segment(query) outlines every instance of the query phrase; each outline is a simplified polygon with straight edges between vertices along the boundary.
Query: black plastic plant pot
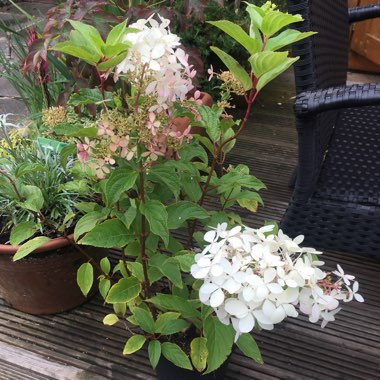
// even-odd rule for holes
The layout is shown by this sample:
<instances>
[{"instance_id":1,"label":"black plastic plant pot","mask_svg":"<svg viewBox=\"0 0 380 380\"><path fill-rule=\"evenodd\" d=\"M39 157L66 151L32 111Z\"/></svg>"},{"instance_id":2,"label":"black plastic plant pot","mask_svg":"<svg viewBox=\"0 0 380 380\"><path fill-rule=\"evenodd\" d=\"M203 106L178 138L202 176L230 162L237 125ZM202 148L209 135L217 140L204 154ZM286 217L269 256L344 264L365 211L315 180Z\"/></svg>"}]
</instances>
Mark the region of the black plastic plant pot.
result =
<instances>
[{"instance_id":1,"label":"black plastic plant pot","mask_svg":"<svg viewBox=\"0 0 380 380\"><path fill-rule=\"evenodd\" d=\"M161 355L161 357L156 368L156 372L159 380L223 380L228 366L229 358L215 371L207 375L203 375L196 371L192 371L178 367L176 366Z\"/></svg>"}]
</instances>

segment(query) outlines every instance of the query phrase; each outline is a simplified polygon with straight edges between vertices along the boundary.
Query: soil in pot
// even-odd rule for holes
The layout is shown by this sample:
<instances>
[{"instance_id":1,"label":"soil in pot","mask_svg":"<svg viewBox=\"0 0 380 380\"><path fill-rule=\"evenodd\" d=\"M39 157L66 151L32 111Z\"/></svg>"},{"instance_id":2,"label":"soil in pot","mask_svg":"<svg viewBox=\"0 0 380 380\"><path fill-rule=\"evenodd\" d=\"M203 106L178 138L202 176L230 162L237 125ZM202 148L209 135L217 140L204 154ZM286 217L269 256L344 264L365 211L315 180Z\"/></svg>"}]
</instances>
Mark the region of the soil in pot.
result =
<instances>
[{"instance_id":1,"label":"soil in pot","mask_svg":"<svg viewBox=\"0 0 380 380\"><path fill-rule=\"evenodd\" d=\"M83 296L76 282L77 271L81 264L88 260L71 245L67 245L57 249L32 254L28 257L15 262L12 261L13 254L0 252L0 297L2 298L15 309L31 314L54 314L69 310L83 303L90 297L96 293L96 286L91 291L88 297ZM87 247L85 248L89 255L98 261L105 256L105 251ZM96 272L93 276L97 276Z\"/></svg>"},{"instance_id":2,"label":"soil in pot","mask_svg":"<svg viewBox=\"0 0 380 380\"><path fill-rule=\"evenodd\" d=\"M228 366L229 358L215 371L207 375L203 375L195 370L193 371L181 368L176 366L161 355L160 359L156 368L156 372L159 380L223 380Z\"/></svg>"}]
</instances>

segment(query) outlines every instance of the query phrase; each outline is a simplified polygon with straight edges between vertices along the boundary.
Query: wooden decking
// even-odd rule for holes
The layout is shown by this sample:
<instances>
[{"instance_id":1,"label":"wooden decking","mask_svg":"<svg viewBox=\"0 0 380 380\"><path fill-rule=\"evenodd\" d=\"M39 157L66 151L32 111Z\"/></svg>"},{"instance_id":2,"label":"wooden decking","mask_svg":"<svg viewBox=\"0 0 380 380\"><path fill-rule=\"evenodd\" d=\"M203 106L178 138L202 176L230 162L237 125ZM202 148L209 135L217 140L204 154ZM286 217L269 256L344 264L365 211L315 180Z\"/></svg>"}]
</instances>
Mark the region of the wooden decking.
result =
<instances>
[{"instance_id":1,"label":"wooden decking","mask_svg":"<svg viewBox=\"0 0 380 380\"><path fill-rule=\"evenodd\" d=\"M262 380L284 379L293 380L312 379L325 380L334 379L365 380L380 379L380 300L378 292L380 288L380 260L369 259L337 252L325 252L326 268L332 268L339 262L347 272L355 274L360 283L360 292L365 298L365 304L354 303L343 305L343 310L338 314L336 322L328 324L325 329L310 323L303 317L296 319L289 318L271 332L255 333L255 337L261 347L265 365L257 365L237 353L233 354L226 379L243 380L253 379ZM122 357L121 352L128 334L120 327L104 327L101 322L105 312L101 299L97 298L74 310L55 316L32 316L13 310L0 300L0 380L70 380L137 379L152 380L156 378L151 368L145 351L129 358ZM286 75L265 93L255 108L251 121L230 159L230 163L247 163L254 174L265 182L269 190L263 191L265 206L257 214L243 215L245 222L252 226L259 226L266 219L280 220L291 194L287 184L296 163L296 138L291 110L292 76Z\"/></svg>"}]
</instances>

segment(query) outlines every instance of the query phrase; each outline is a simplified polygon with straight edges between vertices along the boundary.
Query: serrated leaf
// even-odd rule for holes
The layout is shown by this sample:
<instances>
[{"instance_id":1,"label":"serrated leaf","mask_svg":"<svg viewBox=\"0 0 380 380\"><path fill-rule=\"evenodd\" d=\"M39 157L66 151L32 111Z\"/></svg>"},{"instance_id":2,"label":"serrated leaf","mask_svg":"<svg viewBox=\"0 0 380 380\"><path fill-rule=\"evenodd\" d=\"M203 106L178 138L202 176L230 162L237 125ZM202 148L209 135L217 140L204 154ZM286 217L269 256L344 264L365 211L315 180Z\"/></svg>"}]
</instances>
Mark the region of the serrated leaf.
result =
<instances>
[{"instance_id":1,"label":"serrated leaf","mask_svg":"<svg viewBox=\"0 0 380 380\"><path fill-rule=\"evenodd\" d=\"M101 48L104 44L104 42L99 32L96 28L92 26L78 21L72 20L68 20L74 29L77 30L88 43L97 50L100 56L101 54Z\"/></svg>"},{"instance_id":2,"label":"serrated leaf","mask_svg":"<svg viewBox=\"0 0 380 380\"><path fill-rule=\"evenodd\" d=\"M94 278L94 274L93 267L91 263L83 263L80 267L77 272L77 282L80 289L85 296L88 294L92 287Z\"/></svg>"},{"instance_id":3,"label":"serrated leaf","mask_svg":"<svg viewBox=\"0 0 380 380\"><path fill-rule=\"evenodd\" d=\"M260 42L255 39L251 37L238 25L230 21L226 20L220 20L218 21L207 21L212 25L216 26L234 39L240 44L251 54L256 53L260 48Z\"/></svg>"},{"instance_id":4,"label":"serrated leaf","mask_svg":"<svg viewBox=\"0 0 380 380\"><path fill-rule=\"evenodd\" d=\"M121 221L116 219L111 219L97 225L78 242L83 245L88 245L96 247L109 248L121 248L125 246L130 240L131 236L125 225Z\"/></svg>"},{"instance_id":5,"label":"serrated leaf","mask_svg":"<svg viewBox=\"0 0 380 380\"><path fill-rule=\"evenodd\" d=\"M10 237L10 243L13 247L19 244L28 239L34 235L38 229L38 225L33 221L23 221L25 222L21 222L14 227L11 232Z\"/></svg>"},{"instance_id":6,"label":"serrated leaf","mask_svg":"<svg viewBox=\"0 0 380 380\"><path fill-rule=\"evenodd\" d=\"M141 335L135 335L128 339L123 351L123 355L128 355L132 354L136 352L142 348L146 340L146 337Z\"/></svg>"},{"instance_id":7,"label":"serrated leaf","mask_svg":"<svg viewBox=\"0 0 380 380\"><path fill-rule=\"evenodd\" d=\"M207 364L208 352L206 344L207 344L207 339L202 337L197 337L192 340L190 346L190 355L193 365L197 371L201 372L205 369Z\"/></svg>"},{"instance_id":8,"label":"serrated leaf","mask_svg":"<svg viewBox=\"0 0 380 380\"><path fill-rule=\"evenodd\" d=\"M180 254L175 256L175 258L179 263L182 271L185 272L190 272L190 269L193 264L194 264L195 260L195 253L188 253L186 254Z\"/></svg>"},{"instance_id":9,"label":"serrated leaf","mask_svg":"<svg viewBox=\"0 0 380 380\"><path fill-rule=\"evenodd\" d=\"M71 95L68 103L73 106L77 106L95 104L99 104L104 101L103 100L102 94L98 88L88 89L90 88L82 88L78 92L74 93ZM104 93L106 99L112 99L114 95L110 92L105 92L105 95Z\"/></svg>"},{"instance_id":10,"label":"serrated leaf","mask_svg":"<svg viewBox=\"0 0 380 380\"><path fill-rule=\"evenodd\" d=\"M217 317L210 317L205 320L204 325L204 333L207 340L207 344L206 344L208 352L207 366L207 370L205 374L211 373L221 366L227 359L231 352L234 341L234 332L232 326L230 325L227 326L220 322Z\"/></svg>"},{"instance_id":11,"label":"serrated leaf","mask_svg":"<svg viewBox=\"0 0 380 380\"><path fill-rule=\"evenodd\" d=\"M129 229L134 221L137 215L137 209L134 207L130 207L124 214L122 218L119 219L126 225L126 227Z\"/></svg>"},{"instance_id":12,"label":"serrated leaf","mask_svg":"<svg viewBox=\"0 0 380 380\"><path fill-rule=\"evenodd\" d=\"M156 200L149 200L141 203L140 207L140 211L146 218L149 223L151 231L155 234L161 237L166 246L169 242L168 221L168 215L165 206L160 202Z\"/></svg>"},{"instance_id":13,"label":"serrated leaf","mask_svg":"<svg viewBox=\"0 0 380 380\"><path fill-rule=\"evenodd\" d=\"M166 166L157 166L152 167L149 172L147 176L147 180L157 183L163 184L174 196L177 200L180 192L180 187L179 178L177 174L174 169L174 168Z\"/></svg>"},{"instance_id":14,"label":"serrated leaf","mask_svg":"<svg viewBox=\"0 0 380 380\"><path fill-rule=\"evenodd\" d=\"M126 57L128 53L129 52L125 51L105 61L101 62L98 66L98 70L102 72L105 71L107 71L113 68L123 61Z\"/></svg>"},{"instance_id":15,"label":"serrated leaf","mask_svg":"<svg viewBox=\"0 0 380 380\"><path fill-rule=\"evenodd\" d=\"M74 207L80 211L81 211L85 213L89 213L93 211L99 206L98 203L92 202L79 202L74 204Z\"/></svg>"},{"instance_id":16,"label":"serrated leaf","mask_svg":"<svg viewBox=\"0 0 380 380\"><path fill-rule=\"evenodd\" d=\"M95 56L99 56L100 53L96 47L92 44L85 38L83 36L79 31L75 30L71 30L69 37L69 42L74 46L81 48Z\"/></svg>"},{"instance_id":17,"label":"serrated leaf","mask_svg":"<svg viewBox=\"0 0 380 380\"><path fill-rule=\"evenodd\" d=\"M176 312L165 312L167 313L163 313L159 314L155 322L155 330L156 332L160 332L163 327L170 321L171 321L175 320L179 318L181 314Z\"/></svg>"},{"instance_id":18,"label":"serrated leaf","mask_svg":"<svg viewBox=\"0 0 380 380\"><path fill-rule=\"evenodd\" d=\"M117 202L120 198L123 193L131 189L134 185L138 177L138 173L131 168L122 167L124 168L119 168L113 171L110 176L106 183L104 191L107 206L111 206Z\"/></svg>"},{"instance_id":19,"label":"serrated leaf","mask_svg":"<svg viewBox=\"0 0 380 380\"><path fill-rule=\"evenodd\" d=\"M127 307L126 302L123 302L119 303L115 303L113 304L113 308L115 313L120 316L125 317L127 309Z\"/></svg>"},{"instance_id":20,"label":"serrated leaf","mask_svg":"<svg viewBox=\"0 0 380 380\"><path fill-rule=\"evenodd\" d=\"M220 126L220 121L221 109L214 109L207 106L199 106L198 109L201 119L201 123L205 128L208 135L213 142L218 142L221 133Z\"/></svg>"},{"instance_id":21,"label":"serrated leaf","mask_svg":"<svg viewBox=\"0 0 380 380\"><path fill-rule=\"evenodd\" d=\"M109 279L104 278L99 280L99 291L101 295L103 298L104 299L106 298L109 290L111 286L111 283Z\"/></svg>"},{"instance_id":22,"label":"serrated leaf","mask_svg":"<svg viewBox=\"0 0 380 380\"><path fill-rule=\"evenodd\" d=\"M122 37L127 33L132 33L140 31L139 29L132 28L128 28L127 29L126 24L128 20L124 20L123 22L113 27L111 31L110 31L106 40L106 45L115 45L121 42L122 42Z\"/></svg>"},{"instance_id":23,"label":"serrated leaf","mask_svg":"<svg viewBox=\"0 0 380 380\"><path fill-rule=\"evenodd\" d=\"M52 50L57 51L73 56L82 60L89 64L94 66L98 62L101 57L101 55L99 54L95 55L89 51L83 48L75 46L72 42L68 41L64 42L58 43L56 45L52 47Z\"/></svg>"},{"instance_id":24,"label":"serrated leaf","mask_svg":"<svg viewBox=\"0 0 380 380\"><path fill-rule=\"evenodd\" d=\"M162 353L166 359L173 363L174 364L178 367L186 369L191 370L193 369L190 361L188 357L182 349L177 345L173 343L167 342L166 342L162 344Z\"/></svg>"},{"instance_id":25,"label":"serrated leaf","mask_svg":"<svg viewBox=\"0 0 380 380\"><path fill-rule=\"evenodd\" d=\"M194 142L193 140L188 144L183 144L180 149L179 154L181 158L182 161L189 163L195 158L200 159L203 163L207 164L208 162L208 158L207 153L203 147L198 143L200 142Z\"/></svg>"},{"instance_id":26,"label":"serrated leaf","mask_svg":"<svg viewBox=\"0 0 380 380\"><path fill-rule=\"evenodd\" d=\"M100 266L103 272L104 273L108 275L110 272L111 268L111 264L108 258L107 257L103 257L100 262Z\"/></svg>"},{"instance_id":27,"label":"serrated leaf","mask_svg":"<svg viewBox=\"0 0 380 380\"><path fill-rule=\"evenodd\" d=\"M85 233L89 232L90 231L100 222L104 221L107 217L107 215L105 211L92 211L80 218L77 223L74 232L74 239L77 240Z\"/></svg>"},{"instance_id":28,"label":"serrated leaf","mask_svg":"<svg viewBox=\"0 0 380 380\"><path fill-rule=\"evenodd\" d=\"M126 50L132 45L129 43L118 43L114 45L106 45L102 47L102 51L104 54L106 58L111 58L117 56L121 53L123 52L127 53Z\"/></svg>"},{"instance_id":29,"label":"serrated leaf","mask_svg":"<svg viewBox=\"0 0 380 380\"><path fill-rule=\"evenodd\" d=\"M194 134L193 137L197 139L203 146L207 148L207 149L212 155L214 152L214 147L212 143L208 137L203 136L196 134ZM207 160L203 162L207 165L208 161L208 157Z\"/></svg>"},{"instance_id":30,"label":"serrated leaf","mask_svg":"<svg viewBox=\"0 0 380 380\"><path fill-rule=\"evenodd\" d=\"M161 355L161 344L160 342L156 340L151 340L148 347L148 351L149 359L153 369L155 369L157 365Z\"/></svg>"},{"instance_id":31,"label":"serrated leaf","mask_svg":"<svg viewBox=\"0 0 380 380\"><path fill-rule=\"evenodd\" d=\"M269 37L273 35L279 31L286 26L295 23L303 21L302 16L298 14L293 16L292 14L275 11L267 12L262 21L261 28L262 33L267 37Z\"/></svg>"},{"instance_id":32,"label":"serrated leaf","mask_svg":"<svg viewBox=\"0 0 380 380\"><path fill-rule=\"evenodd\" d=\"M21 188L20 192L21 196L25 199L23 202L20 202L20 206L27 209L38 213L42 208L44 204L44 198L41 189L36 186L28 185L23 185Z\"/></svg>"},{"instance_id":33,"label":"serrated leaf","mask_svg":"<svg viewBox=\"0 0 380 380\"><path fill-rule=\"evenodd\" d=\"M104 325L111 326L119 322L119 317L115 314L109 314L104 317L103 322Z\"/></svg>"},{"instance_id":34,"label":"serrated leaf","mask_svg":"<svg viewBox=\"0 0 380 380\"><path fill-rule=\"evenodd\" d=\"M54 132L59 135L63 135L69 137L89 137L93 138L97 137L98 130L94 127L90 127L86 128L80 125L76 125L65 123L61 123L63 124L59 124L53 128Z\"/></svg>"},{"instance_id":35,"label":"serrated leaf","mask_svg":"<svg viewBox=\"0 0 380 380\"><path fill-rule=\"evenodd\" d=\"M182 319L178 319L174 320L171 320L167 321L161 325L159 330L155 331L163 335L170 335L178 333L185 330L189 327L189 322L186 321Z\"/></svg>"},{"instance_id":36,"label":"serrated leaf","mask_svg":"<svg viewBox=\"0 0 380 380\"><path fill-rule=\"evenodd\" d=\"M151 267L157 267L163 275L167 277L176 287L183 288L182 278L179 265L175 260L162 254L158 254L150 258L149 263Z\"/></svg>"},{"instance_id":37,"label":"serrated leaf","mask_svg":"<svg viewBox=\"0 0 380 380\"><path fill-rule=\"evenodd\" d=\"M275 51L280 49L293 43L298 41L309 37L317 33L313 32L301 32L297 30L291 29L287 29L275 37L270 38L267 42L265 47L265 51Z\"/></svg>"},{"instance_id":38,"label":"serrated leaf","mask_svg":"<svg viewBox=\"0 0 380 380\"><path fill-rule=\"evenodd\" d=\"M243 67L231 56L220 49L216 47L211 46L210 48L222 61L226 65L229 70L242 85L245 91L249 91L252 87L252 82L249 75Z\"/></svg>"},{"instance_id":39,"label":"serrated leaf","mask_svg":"<svg viewBox=\"0 0 380 380\"><path fill-rule=\"evenodd\" d=\"M158 294L147 301L152 303L159 308L163 310L169 310L173 311L180 312L184 318L200 318L200 313L197 309L196 305L190 302L186 299L181 298L181 297L163 294Z\"/></svg>"},{"instance_id":40,"label":"serrated leaf","mask_svg":"<svg viewBox=\"0 0 380 380\"><path fill-rule=\"evenodd\" d=\"M250 17L251 21L251 29L253 28L255 29L255 33L250 37L253 37L258 38L256 31L256 30L260 29L262 24L263 18L265 15L265 11L261 8L258 6L251 4L247 3L247 7L246 9Z\"/></svg>"},{"instance_id":41,"label":"serrated leaf","mask_svg":"<svg viewBox=\"0 0 380 380\"><path fill-rule=\"evenodd\" d=\"M148 270L148 277L151 284L152 284L160 280L163 276L162 272L156 267L150 267Z\"/></svg>"},{"instance_id":42,"label":"serrated leaf","mask_svg":"<svg viewBox=\"0 0 380 380\"><path fill-rule=\"evenodd\" d=\"M267 84L289 68L290 67L297 61L298 61L299 57L294 57L296 58L287 58L287 60L272 70L264 74L259 80L256 87L259 92L266 84Z\"/></svg>"},{"instance_id":43,"label":"serrated leaf","mask_svg":"<svg viewBox=\"0 0 380 380\"><path fill-rule=\"evenodd\" d=\"M16 261L26 257L27 256L41 246L51 240L50 238L42 236L40 236L32 239L28 241L22 245L20 247L17 251L13 257L13 261Z\"/></svg>"},{"instance_id":44,"label":"serrated leaf","mask_svg":"<svg viewBox=\"0 0 380 380\"><path fill-rule=\"evenodd\" d=\"M137 297L140 293L142 288L140 283L137 278L132 277L124 278L118 281L118 283L112 286L110 290L106 299L107 303L115 304L116 303L125 303L129 302Z\"/></svg>"},{"instance_id":45,"label":"serrated leaf","mask_svg":"<svg viewBox=\"0 0 380 380\"><path fill-rule=\"evenodd\" d=\"M264 363L261 355L260 350L256 342L253 338L249 333L245 333L241 335L237 341L236 344L238 347L243 353L243 354L252 359L256 362L260 364Z\"/></svg>"},{"instance_id":46,"label":"serrated leaf","mask_svg":"<svg viewBox=\"0 0 380 380\"><path fill-rule=\"evenodd\" d=\"M143 267L141 263L137 262L129 262L127 265L128 268L134 277L135 277L140 281L144 281L144 276Z\"/></svg>"},{"instance_id":47,"label":"serrated leaf","mask_svg":"<svg viewBox=\"0 0 380 380\"><path fill-rule=\"evenodd\" d=\"M181 227L185 224L187 220L194 219L205 219L209 217L208 212L200 206L192 202L188 201L180 201L171 205L167 208L168 218L168 229L176 229Z\"/></svg>"},{"instance_id":48,"label":"serrated leaf","mask_svg":"<svg viewBox=\"0 0 380 380\"><path fill-rule=\"evenodd\" d=\"M282 52L276 52L267 51L263 52L260 52L251 56L249 59L250 65L251 63L252 70L256 78L261 78L261 76L277 67L287 60L288 55L288 51Z\"/></svg>"},{"instance_id":49,"label":"serrated leaf","mask_svg":"<svg viewBox=\"0 0 380 380\"><path fill-rule=\"evenodd\" d=\"M194 177L192 174L188 173L184 173L181 177L181 184L183 188L183 190L189 199L194 202L198 202L202 196L202 190L199 183L199 179Z\"/></svg>"},{"instance_id":50,"label":"serrated leaf","mask_svg":"<svg viewBox=\"0 0 380 380\"><path fill-rule=\"evenodd\" d=\"M263 204L262 198L261 197L258 193L254 192L246 191L244 191L240 193L238 198L236 199L240 206L249 210L249 211L256 212L258 207L258 203Z\"/></svg>"},{"instance_id":51,"label":"serrated leaf","mask_svg":"<svg viewBox=\"0 0 380 380\"><path fill-rule=\"evenodd\" d=\"M152 314L148 311L144 309L138 307L133 310L133 313L140 327L146 332L151 334L155 333L155 323L153 319Z\"/></svg>"}]
</instances>

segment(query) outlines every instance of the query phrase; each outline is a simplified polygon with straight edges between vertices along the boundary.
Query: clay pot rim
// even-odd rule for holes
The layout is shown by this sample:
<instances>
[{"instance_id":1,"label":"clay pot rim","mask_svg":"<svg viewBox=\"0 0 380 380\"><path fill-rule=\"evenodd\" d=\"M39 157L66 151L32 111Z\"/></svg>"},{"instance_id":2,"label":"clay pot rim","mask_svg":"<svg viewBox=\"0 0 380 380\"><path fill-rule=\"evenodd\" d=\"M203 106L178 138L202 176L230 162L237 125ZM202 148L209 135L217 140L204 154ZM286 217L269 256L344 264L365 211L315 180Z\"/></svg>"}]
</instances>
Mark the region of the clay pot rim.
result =
<instances>
[{"instance_id":1,"label":"clay pot rim","mask_svg":"<svg viewBox=\"0 0 380 380\"><path fill-rule=\"evenodd\" d=\"M75 235L71 234L66 237L68 238L62 237L54 238L44 244L32 252L31 254L40 253L41 253L58 249L63 248L69 245L70 245L70 241L74 241L74 236ZM0 244L0 255L14 255L17 251L21 245L13 246L6 244Z\"/></svg>"}]
</instances>

